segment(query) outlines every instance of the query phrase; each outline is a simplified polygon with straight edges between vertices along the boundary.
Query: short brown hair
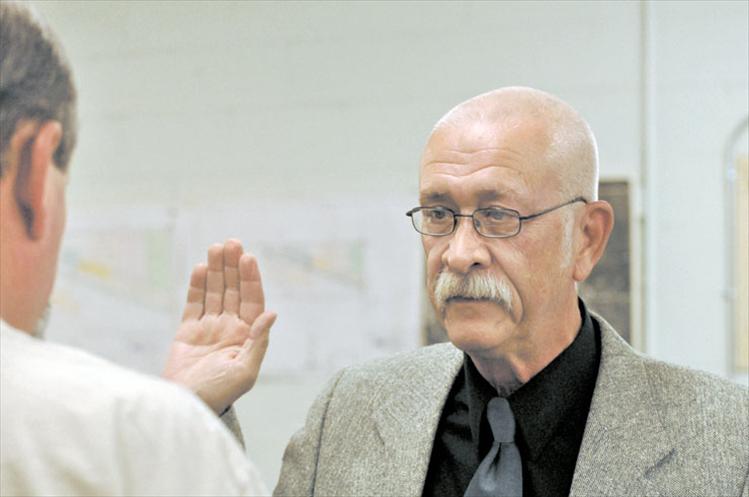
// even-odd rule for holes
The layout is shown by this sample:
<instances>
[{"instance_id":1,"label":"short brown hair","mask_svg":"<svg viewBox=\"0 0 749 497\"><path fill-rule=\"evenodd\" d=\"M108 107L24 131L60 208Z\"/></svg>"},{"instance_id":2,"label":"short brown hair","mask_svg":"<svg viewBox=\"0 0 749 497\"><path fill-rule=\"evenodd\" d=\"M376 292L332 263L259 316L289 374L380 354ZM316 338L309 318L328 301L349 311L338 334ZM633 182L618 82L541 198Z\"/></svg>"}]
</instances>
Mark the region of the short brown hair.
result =
<instances>
[{"instance_id":1,"label":"short brown hair","mask_svg":"<svg viewBox=\"0 0 749 497\"><path fill-rule=\"evenodd\" d=\"M49 28L40 21L28 7L19 3L2 1L0 5L0 177L3 173L5 152L18 125L25 120L40 121L56 120L62 124L63 136L54 156L55 165L64 171L67 167L75 145L77 131L76 112L76 92L71 70L64 56L62 48Z\"/></svg>"}]
</instances>

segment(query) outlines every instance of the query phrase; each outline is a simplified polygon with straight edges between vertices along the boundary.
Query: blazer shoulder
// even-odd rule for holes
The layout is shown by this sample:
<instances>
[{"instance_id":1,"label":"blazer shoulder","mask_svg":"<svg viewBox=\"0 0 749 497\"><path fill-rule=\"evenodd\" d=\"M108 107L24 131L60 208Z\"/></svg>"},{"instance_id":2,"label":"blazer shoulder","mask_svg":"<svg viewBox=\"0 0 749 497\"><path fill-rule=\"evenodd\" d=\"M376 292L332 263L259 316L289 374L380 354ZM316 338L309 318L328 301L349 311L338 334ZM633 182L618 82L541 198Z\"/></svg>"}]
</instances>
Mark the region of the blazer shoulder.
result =
<instances>
[{"instance_id":1,"label":"blazer shoulder","mask_svg":"<svg viewBox=\"0 0 749 497\"><path fill-rule=\"evenodd\" d=\"M655 359L634 350L621 338L611 325L598 315L591 313L602 329L602 367L606 366L620 371L618 378L628 382L640 382L646 380L653 395L653 400L668 411L672 411L681 416L692 414L696 416L705 416L719 411L721 416L742 422L746 426L749 413L749 391L746 387L709 373Z\"/></svg>"},{"instance_id":2,"label":"blazer shoulder","mask_svg":"<svg viewBox=\"0 0 749 497\"><path fill-rule=\"evenodd\" d=\"M655 390L658 398L670 405L676 405L687 409L691 406L704 412L719 410L729 416L742 416L745 422L749 413L749 391L746 387L709 373L657 360L643 356L643 363L652 387Z\"/></svg>"},{"instance_id":3,"label":"blazer shoulder","mask_svg":"<svg viewBox=\"0 0 749 497\"><path fill-rule=\"evenodd\" d=\"M449 343L441 343L389 356L346 368L342 373L338 383L337 388L351 384L368 384L389 383L397 379L406 380L410 377L422 377L430 374L435 370L443 371L447 368L455 368L463 362L463 352Z\"/></svg>"},{"instance_id":4,"label":"blazer shoulder","mask_svg":"<svg viewBox=\"0 0 749 497\"><path fill-rule=\"evenodd\" d=\"M448 342L400 353L349 367L339 372L330 391L330 405L336 412L346 406L344 410L367 408L395 398L401 398L403 393L426 395L442 389L445 384L452 382L463 362L463 353Z\"/></svg>"}]
</instances>

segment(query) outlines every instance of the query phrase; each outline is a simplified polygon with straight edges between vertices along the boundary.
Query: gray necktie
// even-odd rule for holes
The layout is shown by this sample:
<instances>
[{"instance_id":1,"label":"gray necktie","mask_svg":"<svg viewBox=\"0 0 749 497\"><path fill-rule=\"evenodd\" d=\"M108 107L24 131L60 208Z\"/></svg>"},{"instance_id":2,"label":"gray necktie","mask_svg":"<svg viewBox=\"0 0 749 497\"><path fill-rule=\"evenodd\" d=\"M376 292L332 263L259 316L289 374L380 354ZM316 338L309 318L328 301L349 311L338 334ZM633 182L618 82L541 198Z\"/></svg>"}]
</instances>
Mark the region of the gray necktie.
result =
<instances>
[{"instance_id":1,"label":"gray necktie","mask_svg":"<svg viewBox=\"0 0 749 497\"><path fill-rule=\"evenodd\" d=\"M522 497L523 488L522 481L522 468L521 457L517 447L514 442L515 428L515 421L509 403L505 398L498 397L490 400L487 406L487 416L494 438L494 442L490 451L480 464L469 484L464 497Z\"/></svg>"}]
</instances>

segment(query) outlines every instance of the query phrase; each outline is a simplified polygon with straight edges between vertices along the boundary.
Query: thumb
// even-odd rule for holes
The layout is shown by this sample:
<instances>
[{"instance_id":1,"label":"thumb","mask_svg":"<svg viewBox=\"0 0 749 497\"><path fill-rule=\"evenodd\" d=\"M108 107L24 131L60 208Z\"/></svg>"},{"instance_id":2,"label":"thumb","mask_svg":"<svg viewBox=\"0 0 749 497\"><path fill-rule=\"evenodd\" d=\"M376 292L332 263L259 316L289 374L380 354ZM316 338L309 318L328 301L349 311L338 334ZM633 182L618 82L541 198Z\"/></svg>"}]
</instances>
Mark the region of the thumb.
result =
<instances>
[{"instance_id":1,"label":"thumb","mask_svg":"<svg viewBox=\"0 0 749 497\"><path fill-rule=\"evenodd\" d=\"M241 350L236 358L247 368L248 373L254 381L258 374L268 346L270 329L277 319L277 314L270 311L265 311L254 321L250 331L250 337L244 343Z\"/></svg>"}]
</instances>

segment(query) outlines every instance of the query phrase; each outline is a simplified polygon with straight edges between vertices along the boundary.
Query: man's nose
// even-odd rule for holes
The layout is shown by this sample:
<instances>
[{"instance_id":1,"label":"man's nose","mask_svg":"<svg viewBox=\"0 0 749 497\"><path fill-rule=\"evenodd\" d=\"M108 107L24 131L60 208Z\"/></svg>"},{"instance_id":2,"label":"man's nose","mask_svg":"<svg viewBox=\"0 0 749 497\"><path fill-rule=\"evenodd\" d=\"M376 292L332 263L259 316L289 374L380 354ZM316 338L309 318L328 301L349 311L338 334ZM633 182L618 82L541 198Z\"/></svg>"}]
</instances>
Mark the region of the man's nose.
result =
<instances>
[{"instance_id":1,"label":"man's nose","mask_svg":"<svg viewBox=\"0 0 749 497\"><path fill-rule=\"evenodd\" d=\"M443 264L453 271L460 274L467 274L470 270L488 267L490 260L490 254L486 245L487 239L479 234L474 227L472 217L456 217L457 224L455 230L450 236L448 247L443 255Z\"/></svg>"}]
</instances>

